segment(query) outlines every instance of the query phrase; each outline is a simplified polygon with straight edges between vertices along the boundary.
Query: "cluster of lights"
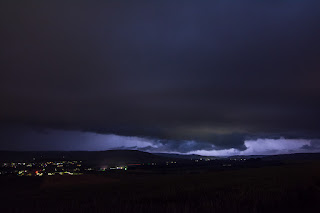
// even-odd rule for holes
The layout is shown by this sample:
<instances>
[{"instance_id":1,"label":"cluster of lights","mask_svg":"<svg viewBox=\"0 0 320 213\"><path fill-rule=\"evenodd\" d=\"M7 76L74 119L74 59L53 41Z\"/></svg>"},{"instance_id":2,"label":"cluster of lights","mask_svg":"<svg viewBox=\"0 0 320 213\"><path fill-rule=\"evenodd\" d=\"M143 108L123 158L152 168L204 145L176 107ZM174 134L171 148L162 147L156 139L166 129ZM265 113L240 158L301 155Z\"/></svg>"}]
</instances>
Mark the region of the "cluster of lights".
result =
<instances>
[{"instance_id":1,"label":"cluster of lights","mask_svg":"<svg viewBox=\"0 0 320 213\"><path fill-rule=\"evenodd\" d=\"M82 167L81 162L83 161L49 161L47 162L12 162L8 163L8 162L0 164L1 166L1 175L7 175L30 176L35 176L54 175L58 174L59 175L77 175L82 174L80 168Z\"/></svg>"},{"instance_id":2,"label":"cluster of lights","mask_svg":"<svg viewBox=\"0 0 320 213\"><path fill-rule=\"evenodd\" d=\"M178 162L174 161L170 161L172 162L166 162L166 165L172 164L176 164Z\"/></svg>"},{"instance_id":3,"label":"cluster of lights","mask_svg":"<svg viewBox=\"0 0 320 213\"><path fill-rule=\"evenodd\" d=\"M204 161L211 161L213 159L207 158L201 158L199 159L195 159L195 162Z\"/></svg>"},{"instance_id":4,"label":"cluster of lights","mask_svg":"<svg viewBox=\"0 0 320 213\"><path fill-rule=\"evenodd\" d=\"M231 157L229 160L234 161L246 161L248 159L242 158L238 159L236 158L232 159Z\"/></svg>"},{"instance_id":5,"label":"cluster of lights","mask_svg":"<svg viewBox=\"0 0 320 213\"><path fill-rule=\"evenodd\" d=\"M113 170L126 170L129 168L126 166L117 166L115 167L111 167L107 168L109 167L104 167L100 168L100 171Z\"/></svg>"}]
</instances>

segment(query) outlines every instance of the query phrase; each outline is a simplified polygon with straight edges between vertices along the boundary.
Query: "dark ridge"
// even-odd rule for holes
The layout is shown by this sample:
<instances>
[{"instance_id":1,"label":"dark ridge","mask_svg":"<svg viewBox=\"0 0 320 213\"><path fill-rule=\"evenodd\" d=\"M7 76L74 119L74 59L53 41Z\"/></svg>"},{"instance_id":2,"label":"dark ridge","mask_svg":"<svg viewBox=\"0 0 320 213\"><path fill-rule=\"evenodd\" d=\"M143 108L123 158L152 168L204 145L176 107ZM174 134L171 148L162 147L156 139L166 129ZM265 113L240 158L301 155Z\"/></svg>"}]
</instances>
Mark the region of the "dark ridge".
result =
<instances>
[{"instance_id":1,"label":"dark ridge","mask_svg":"<svg viewBox=\"0 0 320 213\"><path fill-rule=\"evenodd\" d=\"M145 152L134 150L108 150L106 151L0 151L0 162L11 161L34 161L45 160L49 159L64 160L81 160L88 163L93 164L104 164L111 165L115 164L120 165L120 164L141 163L147 163L152 162L157 163L167 161L172 158L160 156Z\"/></svg>"}]
</instances>

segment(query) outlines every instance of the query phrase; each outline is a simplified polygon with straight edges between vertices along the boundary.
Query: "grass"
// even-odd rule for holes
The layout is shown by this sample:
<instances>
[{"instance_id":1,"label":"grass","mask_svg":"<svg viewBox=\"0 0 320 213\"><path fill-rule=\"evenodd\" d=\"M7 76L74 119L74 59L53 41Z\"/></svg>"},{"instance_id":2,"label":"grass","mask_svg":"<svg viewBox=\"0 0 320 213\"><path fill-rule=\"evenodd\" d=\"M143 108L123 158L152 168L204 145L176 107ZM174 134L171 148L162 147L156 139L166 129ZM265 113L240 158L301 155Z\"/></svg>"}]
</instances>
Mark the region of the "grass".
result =
<instances>
[{"instance_id":1,"label":"grass","mask_svg":"<svg viewBox=\"0 0 320 213\"><path fill-rule=\"evenodd\" d=\"M113 213L118 212L150 212L154 213L161 212L242 212L250 213L259 212L320 212L319 204L320 198L320 162L307 162L303 163L287 164L280 166L223 171L194 174L164 174L142 173L129 173L106 176L79 176L63 177L25 178L21 177L1 179L0 183L1 191L1 212L94 212L98 213L107 212Z\"/></svg>"}]
</instances>

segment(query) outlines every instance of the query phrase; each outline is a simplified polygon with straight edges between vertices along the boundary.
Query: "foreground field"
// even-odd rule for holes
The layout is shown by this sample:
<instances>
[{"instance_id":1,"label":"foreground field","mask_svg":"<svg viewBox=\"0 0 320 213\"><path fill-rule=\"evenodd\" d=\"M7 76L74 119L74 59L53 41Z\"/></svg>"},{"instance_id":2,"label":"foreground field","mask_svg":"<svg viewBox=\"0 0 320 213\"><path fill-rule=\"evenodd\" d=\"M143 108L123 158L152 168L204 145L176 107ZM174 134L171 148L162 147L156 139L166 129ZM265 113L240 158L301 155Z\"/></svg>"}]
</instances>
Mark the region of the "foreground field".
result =
<instances>
[{"instance_id":1,"label":"foreground field","mask_svg":"<svg viewBox=\"0 0 320 213\"><path fill-rule=\"evenodd\" d=\"M199 173L193 174L162 174L131 172L101 176L66 176L33 178L21 177L4 177L0 179L1 195L1 212L112 212L232 212L320 212L320 162L306 162L302 163L287 164L280 166Z\"/></svg>"}]
</instances>

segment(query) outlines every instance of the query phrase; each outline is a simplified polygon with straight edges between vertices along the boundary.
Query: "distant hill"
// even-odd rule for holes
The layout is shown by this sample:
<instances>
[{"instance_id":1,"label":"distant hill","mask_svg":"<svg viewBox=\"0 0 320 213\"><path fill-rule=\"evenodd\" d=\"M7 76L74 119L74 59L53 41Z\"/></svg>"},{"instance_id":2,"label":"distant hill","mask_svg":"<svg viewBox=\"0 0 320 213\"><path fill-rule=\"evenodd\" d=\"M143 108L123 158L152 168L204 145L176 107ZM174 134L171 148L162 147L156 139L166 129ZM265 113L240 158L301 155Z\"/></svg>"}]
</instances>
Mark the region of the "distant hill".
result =
<instances>
[{"instance_id":1,"label":"distant hill","mask_svg":"<svg viewBox=\"0 0 320 213\"><path fill-rule=\"evenodd\" d=\"M204 158L215 159L219 159L219 157L211 156L205 156L193 154L189 154L189 155L187 154L183 155L185 154L180 154L164 153L154 153L152 154L156 155L169 158L173 158L186 159L191 159L189 160L194 159L192 160L197 159Z\"/></svg>"},{"instance_id":2,"label":"distant hill","mask_svg":"<svg viewBox=\"0 0 320 213\"><path fill-rule=\"evenodd\" d=\"M265 161L270 160L282 161L285 160L299 160L297 161L306 160L320 160L320 153L295 153L291 154L287 154L271 155L243 155L229 156L225 158L232 159L239 159L244 158L248 159L253 158L260 158Z\"/></svg>"},{"instance_id":3,"label":"distant hill","mask_svg":"<svg viewBox=\"0 0 320 213\"><path fill-rule=\"evenodd\" d=\"M228 156L223 158L232 159L239 159L244 158L248 159L255 158L263 158L267 156L268 155L236 155L232 156Z\"/></svg>"},{"instance_id":4,"label":"distant hill","mask_svg":"<svg viewBox=\"0 0 320 213\"><path fill-rule=\"evenodd\" d=\"M320 153L295 153L293 154L287 154L275 155L265 156L264 155L263 160L296 160L300 161L307 160L320 160Z\"/></svg>"},{"instance_id":5,"label":"distant hill","mask_svg":"<svg viewBox=\"0 0 320 213\"><path fill-rule=\"evenodd\" d=\"M146 163L158 163L167 161L171 159L171 158L160 156L145 152L133 150L110 150L106 151L50 151L28 152L2 151L0 151L0 161L4 162L7 161L21 161L44 160L53 160L81 160L88 163L96 165L119 165L123 164Z\"/></svg>"},{"instance_id":6,"label":"distant hill","mask_svg":"<svg viewBox=\"0 0 320 213\"><path fill-rule=\"evenodd\" d=\"M320 160L320 153L300 153L294 154L272 155L265 156L261 155L243 156L216 157L209 156L193 155L174 154L162 153L151 153L134 150L109 150L105 151L33 151L27 151L23 152L17 151L0 151L0 162L21 161L27 161L58 160L79 160L83 161L88 164L99 166L104 165L108 166L119 165L133 164L142 163L163 163L167 161L184 161L194 159L207 158L214 159L237 158L261 158L266 161L273 160L279 161L288 160Z\"/></svg>"}]
</instances>

